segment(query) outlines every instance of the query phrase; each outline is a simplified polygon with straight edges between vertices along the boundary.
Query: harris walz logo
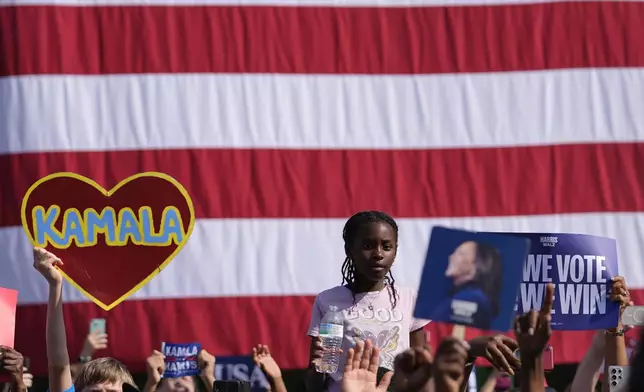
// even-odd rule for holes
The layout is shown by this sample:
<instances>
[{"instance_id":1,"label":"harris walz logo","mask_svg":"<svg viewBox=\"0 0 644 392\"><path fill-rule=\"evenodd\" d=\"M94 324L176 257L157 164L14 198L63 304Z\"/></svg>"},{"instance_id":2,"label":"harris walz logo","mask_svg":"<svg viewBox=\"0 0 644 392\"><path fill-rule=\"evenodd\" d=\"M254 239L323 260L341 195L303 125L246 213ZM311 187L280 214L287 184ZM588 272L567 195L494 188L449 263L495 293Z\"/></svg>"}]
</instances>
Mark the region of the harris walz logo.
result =
<instances>
[{"instance_id":1,"label":"harris walz logo","mask_svg":"<svg viewBox=\"0 0 644 392\"><path fill-rule=\"evenodd\" d=\"M540 236L540 241L542 245L542 246L551 247L555 247L558 241L558 237L554 236L542 236L541 238Z\"/></svg>"}]
</instances>

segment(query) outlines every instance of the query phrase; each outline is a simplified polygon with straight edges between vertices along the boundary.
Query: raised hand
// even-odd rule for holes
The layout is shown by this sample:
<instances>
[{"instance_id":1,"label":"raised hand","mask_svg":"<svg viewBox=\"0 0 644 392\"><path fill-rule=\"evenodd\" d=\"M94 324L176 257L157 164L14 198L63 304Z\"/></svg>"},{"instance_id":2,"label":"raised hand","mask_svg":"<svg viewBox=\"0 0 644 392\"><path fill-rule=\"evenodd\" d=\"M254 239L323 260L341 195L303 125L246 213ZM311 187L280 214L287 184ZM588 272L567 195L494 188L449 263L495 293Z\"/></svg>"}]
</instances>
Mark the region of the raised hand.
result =
<instances>
[{"instance_id":1,"label":"raised hand","mask_svg":"<svg viewBox=\"0 0 644 392\"><path fill-rule=\"evenodd\" d=\"M281 370L278 365L274 359L271 355L268 346L260 344L253 348L253 360L256 365L269 377L273 379L277 379L282 377Z\"/></svg>"},{"instance_id":2,"label":"raised hand","mask_svg":"<svg viewBox=\"0 0 644 392\"><path fill-rule=\"evenodd\" d=\"M92 357L95 351L99 350L106 349L108 345L108 335L104 333L100 332L89 333L86 338L83 349L81 353L81 357Z\"/></svg>"},{"instance_id":3,"label":"raised hand","mask_svg":"<svg viewBox=\"0 0 644 392\"><path fill-rule=\"evenodd\" d=\"M620 303L620 315L617 329L621 329L623 327L621 320L621 318L625 308L634 304L631 300L630 293L627 287L625 280L622 276L616 276L612 278L613 284L610 293L610 300L616 302ZM617 331L614 328L613 331Z\"/></svg>"},{"instance_id":4,"label":"raised hand","mask_svg":"<svg viewBox=\"0 0 644 392\"><path fill-rule=\"evenodd\" d=\"M343 392L386 392L392 377L392 372L388 372L384 375L379 383L377 383L377 376L379 361L379 349L373 346L372 342L368 340L364 343L357 341L355 348L349 349L341 385Z\"/></svg>"},{"instance_id":5,"label":"raised hand","mask_svg":"<svg viewBox=\"0 0 644 392\"><path fill-rule=\"evenodd\" d=\"M148 378L146 383L150 386L154 386L158 385L161 380L163 374L165 370L165 357L160 351L154 350L150 356L146 359L146 363L147 373Z\"/></svg>"},{"instance_id":6,"label":"raised hand","mask_svg":"<svg viewBox=\"0 0 644 392\"><path fill-rule=\"evenodd\" d=\"M22 384L24 383L23 372L25 370L24 365L24 360L23 355L12 348L7 346L0 346L0 369L5 371L11 375L12 383Z\"/></svg>"},{"instance_id":7,"label":"raised hand","mask_svg":"<svg viewBox=\"0 0 644 392\"><path fill-rule=\"evenodd\" d=\"M497 370L513 375L515 371L520 369L520 362L513 354L518 347L518 343L514 340L506 336L500 334L491 336L481 336L468 341L470 347L469 354L470 360L480 357L487 359Z\"/></svg>"},{"instance_id":8,"label":"raised hand","mask_svg":"<svg viewBox=\"0 0 644 392\"><path fill-rule=\"evenodd\" d=\"M203 377L210 376L214 377L215 369L216 357L208 352L207 350L201 349L198 354L197 360L198 366L200 370L200 373Z\"/></svg>"},{"instance_id":9,"label":"raised hand","mask_svg":"<svg viewBox=\"0 0 644 392\"><path fill-rule=\"evenodd\" d=\"M56 267L63 264L62 260L47 250L40 248L34 248L33 250L34 268L51 284L62 283L62 274Z\"/></svg>"},{"instance_id":10,"label":"raised hand","mask_svg":"<svg viewBox=\"0 0 644 392\"><path fill-rule=\"evenodd\" d=\"M515 322L515 333L518 343L521 357L534 357L540 355L544 349L552 333L551 326L551 314L554 298L554 286L549 283L546 287L544 298L541 309L538 311L532 310L517 318Z\"/></svg>"},{"instance_id":11,"label":"raised hand","mask_svg":"<svg viewBox=\"0 0 644 392\"><path fill-rule=\"evenodd\" d=\"M414 347L407 350L397 356L394 363L394 373L391 384L393 389L397 392L413 392L429 390L430 386L430 380L432 376L433 359L429 348Z\"/></svg>"}]
</instances>

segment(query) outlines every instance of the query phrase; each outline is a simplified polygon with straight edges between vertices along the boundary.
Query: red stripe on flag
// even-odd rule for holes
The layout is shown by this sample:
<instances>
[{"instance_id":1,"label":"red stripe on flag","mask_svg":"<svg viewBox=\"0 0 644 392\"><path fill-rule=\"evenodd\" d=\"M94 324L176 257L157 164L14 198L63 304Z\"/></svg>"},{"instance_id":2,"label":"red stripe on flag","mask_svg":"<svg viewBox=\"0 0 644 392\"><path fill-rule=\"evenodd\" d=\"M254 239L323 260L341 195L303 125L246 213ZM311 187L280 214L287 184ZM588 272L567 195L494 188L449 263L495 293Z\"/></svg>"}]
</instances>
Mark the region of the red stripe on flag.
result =
<instances>
[{"instance_id":1,"label":"red stripe on flag","mask_svg":"<svg viewBox=\"0 0 644 392\"><path fill-rule=\"evenodd\" d=\"M0 75L47 74L194 73L206 72L241 73L400 74L510 71L586 67L613 67L644 66L644 2L566 2L520 5L400 8L223 6L106 6L94 7L38 6L0 7Z\"/></svg>"},{"instance_id":2,"label":"red stripe on flag","mask_svg":"<svg viewBox=\"0 0 644 392\"><path fill-rule=\"evenodd\" d=\"M162 150L21 154L0 156L0 173L4 173L3 183L12 185L0 187L0 226L20 225L20 203L29 186L45 175L61 171L71 171L90 177L107 188L135 173L147 171L160 171L171 175L186 187L193 199L197 218L319 218L346 217L364 208L384 209L397 217L452 217L551 214L555 213L644 211L644 170L644 143L624 143L476 149L411 150L263 150L256 149Z\"/></svg>"},{"instance_id":3,"label":"red stripe on flag","mask_svg":"<svg viewBox=\"0 0 644 392\"><path fill-rule=\"evenodd\" d=\"M262 297L138 300L126 301L109 312L104 312L92 303L64 304L69 350L72 360L76 359L89 328L91 318L106 318L110 340L108 349L97 353L98 356L112 356L124 361L133 372L145 371L145 358L163 342L184 342L199 341L208 350L218 356L249 354L252 346L261 343L269 345L280 366L284 368L302 368L307 366L310 340L306 335L309 325L311 308L314 298L306 296L288 296L284 297ZM46 374L46 356L42 354L45 343L45 333L32 334L35 327L45 328L46 304L18 307L16 349L32 359L32 369L37 374ZM576 363L582 359L589 347L594 331L577 332L555 332L549 343L554 346L555 362L560 363ZM428 329L434 349L441 338L452 335L452 325L430 323ZM644 303L644 290L630 290L636 303ZM483 333L468 327L467 332L468 340ZM131 344L133 326L138 332L136 345ZM199 322L185 322L197 318Z\"/></svg>"}]
</instances>

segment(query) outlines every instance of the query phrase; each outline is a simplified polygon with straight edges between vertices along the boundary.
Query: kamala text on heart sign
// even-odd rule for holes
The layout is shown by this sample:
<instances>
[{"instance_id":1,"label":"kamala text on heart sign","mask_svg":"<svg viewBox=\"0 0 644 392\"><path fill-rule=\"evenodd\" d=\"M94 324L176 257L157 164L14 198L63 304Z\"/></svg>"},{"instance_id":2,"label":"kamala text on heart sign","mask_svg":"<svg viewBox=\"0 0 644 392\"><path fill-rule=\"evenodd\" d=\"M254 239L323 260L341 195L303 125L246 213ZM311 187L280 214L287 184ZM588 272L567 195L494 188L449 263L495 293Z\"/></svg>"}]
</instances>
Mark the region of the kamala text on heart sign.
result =
<instances>
[{"instance_id":1,"label":"kamala text on heart sign","mask_svg":"<svg viewBox=\"0 0 644 392\"><path fill-rule=\"evenodd\" d=\"M59 267L64 277L73 285L104 310L112 309L146 284L176 256L186 243L192 232L195 220L193 205L190 196L183 186L173 178L163 173L153 172L140 173L127 178L108 191L93 180L75 173L64 172L52 174L40 179L30 187L23 199L21 212L22 224L33 246L47 249L63 260L64 264Z\"/></svg>"}]
</instances>

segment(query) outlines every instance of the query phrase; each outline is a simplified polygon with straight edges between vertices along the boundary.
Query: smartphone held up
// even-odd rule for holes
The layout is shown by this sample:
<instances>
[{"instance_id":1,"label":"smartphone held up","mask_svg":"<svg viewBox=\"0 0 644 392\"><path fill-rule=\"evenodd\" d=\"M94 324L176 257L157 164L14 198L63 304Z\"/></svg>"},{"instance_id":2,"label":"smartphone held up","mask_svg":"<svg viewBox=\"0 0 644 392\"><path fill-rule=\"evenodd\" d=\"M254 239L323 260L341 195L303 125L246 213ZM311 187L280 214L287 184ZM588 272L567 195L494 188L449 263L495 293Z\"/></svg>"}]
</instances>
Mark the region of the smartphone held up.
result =
<instances>
[{"instance_id":1,"label":"smartphone held up","mask_svg":"<svg viewBox=\"0 0 644 392\"><path fill-rule=\"evenodd\" d=\"M105 334L106 332L106 320L104 319L92 319L90 322L90 334Z\"/></svg>"}]
</instances>

